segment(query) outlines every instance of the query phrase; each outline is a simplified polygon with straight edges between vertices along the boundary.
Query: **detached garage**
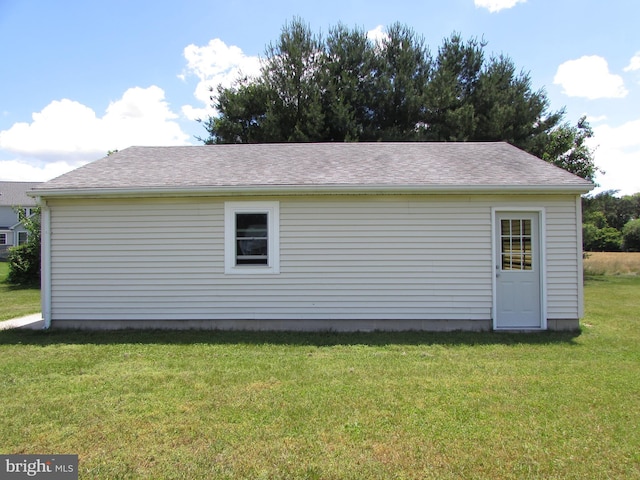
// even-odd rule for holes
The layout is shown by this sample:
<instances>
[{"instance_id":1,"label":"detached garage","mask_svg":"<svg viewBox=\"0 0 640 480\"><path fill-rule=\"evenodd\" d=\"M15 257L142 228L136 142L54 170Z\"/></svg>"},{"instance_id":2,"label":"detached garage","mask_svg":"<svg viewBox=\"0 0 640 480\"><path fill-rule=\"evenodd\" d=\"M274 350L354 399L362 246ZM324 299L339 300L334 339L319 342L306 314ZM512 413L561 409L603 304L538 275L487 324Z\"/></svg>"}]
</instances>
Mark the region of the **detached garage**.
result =
<instances>
[{"instance_id":1,"label":"detached garage","mask_svg":"<svg viewBox=\"0 0 640 480\"><path fill-rule=\"evenodd\" d=\"M291 330L554 330L578 328L582 310L581 196L594 185L505 143L330 143L326 144L280 144L129 148L33 188L42 206L43 277L43 313L46 325L58 328L181 328Z\"/></svg>"}]
</instances>

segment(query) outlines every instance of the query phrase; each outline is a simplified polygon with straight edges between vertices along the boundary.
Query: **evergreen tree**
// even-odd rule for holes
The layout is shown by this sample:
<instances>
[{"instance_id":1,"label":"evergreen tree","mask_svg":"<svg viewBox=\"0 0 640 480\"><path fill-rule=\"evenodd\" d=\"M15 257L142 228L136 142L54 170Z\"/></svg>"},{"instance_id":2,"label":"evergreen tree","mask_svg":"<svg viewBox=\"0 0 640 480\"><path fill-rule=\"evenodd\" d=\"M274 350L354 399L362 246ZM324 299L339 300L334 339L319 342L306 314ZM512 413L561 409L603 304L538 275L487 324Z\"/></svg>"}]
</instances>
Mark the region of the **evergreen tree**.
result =
<instances>
[{"instance_id":1,"label":"evergreen tree","mask_svg":"<svg viewBox=\"0 0 640 480\"><path fill-rule=\"evenodd\" d=\"M322 79L322 107L325 117L325 130L324 141L354 141L372 138L372 132L374 105L375 71L374 67L375 57L374 47L363 30L358 29L350 30L341 24L331 29L326 41L326 53L323 60Z\"/></svg>"},{"instance_id":2,"label":"evergreen tree","mask_svg":"<svg viewBox=\"0 0 640 480\"><path fill-rule=\"evenodd\" d=\"M374 66L375 81L373 95L372 115L373 123L368 140L416 140L426 119L426 93L431 70L431 57L423 38L419 36L410 28L397 23L387 29L387 35L378 48Z\"/></svg>"},{"instance_id":3,"label":"evergreen tree","mask_svg":"<svg viewBox=\"0 0 640 480\"><path fill-rule=\"evenodd\" d=\"M551 130L546 136L546 141L543 147L541 158L569 171L589 180L593 180L598 170L593 159L593 151L586 145L586 140L593 136L593 132L584 115L574 128L566 123Z\"/></svg>"},{"instance_id":4,"label":"evergreen tree","mask_svg":"<svg viewBox=\"0 0 640 480\"><path fill-rule=\"evenodd\" d=\"M222 114L216 117L209 117L203 124L210 135L205 139L199 138L204 144L225 143L264 143L270 141L268 134L265 130L264 124L268 113L268 106L272 104L274 93L261 81L250 82L245 78L237 81L235 86L230 88L217 87L217 97L211 97L215 108Z\"/></svg>"},{"instance_id":5,"label":"evergreen tree","mask_svg":"<svg viewBox=\"0 0 640 480\"><path fill-rule=\"evenodd\" d=\"M504 55L485 59L486 41L474 39L464 41L458 33L444 39L434 60L423 38L407 26L397 23L388 28L385 39L378 43L372 42L364 31L339 25L331 29L326 39L312 33L309 26L297 17L285 24L278 40L267 47L260 76L254 79L240 79L230 88L217 87L213 105L219 113L203 122L209 136L201 141L208 144L218 143L365 141L506 141L591 181L596 172L591 150L585 144L593 132L583 117L575 127L563 122L564 110L551 112L545 90L532 91L530 74L518 72L511 59Z\"/></svg>"},{"instance_id":6,"label":"evergreen tree","mask_svg":"<svg viewBox=\"0 0 640 480\"><path fill-rule=\"evenodd\" d=\"M319 85L322 77L322 63L324 55L324 45L321 39L312 33L309 26L298 18L285 25L279 39L275 44L269 44L267 48L265 64L262 70L262 79L271 95L262 126L266 132L267 141L284 141L289 142L316 141L322 138L324 122Z\"/></svg>"},{"instance_id":7,"label":"evergreen tree","mask_svg":"<svg viewBox=\"0 0 640 480\"><path fill-rule=\"evenodd\" d=\"M439 141L466 141L475 138L479 118L475 110L475 106L473 101L479 81L484 58L483 49L485 44L474 39L464 42L458 34L454 34L449 38L444 40L443 45L439 48L435 63L434 71L429 83L426 100L427 110L428 139Z\"/></svg>"}]
</instances>

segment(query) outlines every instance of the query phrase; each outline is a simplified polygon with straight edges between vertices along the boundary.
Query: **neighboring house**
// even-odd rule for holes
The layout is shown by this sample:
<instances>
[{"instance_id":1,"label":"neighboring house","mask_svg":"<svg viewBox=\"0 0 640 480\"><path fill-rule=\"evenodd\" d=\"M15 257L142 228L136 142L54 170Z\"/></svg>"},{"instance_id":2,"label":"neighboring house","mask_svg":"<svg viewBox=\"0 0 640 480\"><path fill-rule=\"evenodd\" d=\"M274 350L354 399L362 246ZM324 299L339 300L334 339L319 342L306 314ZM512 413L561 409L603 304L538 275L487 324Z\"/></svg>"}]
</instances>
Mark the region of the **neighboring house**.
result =
<instances>
[{"instance_id":1,"label":"neighboring house","mask_svg":"<svg viewBox=\"0 0 640 480\"><path fill-rule=\"evenodd\" d=\"M36 207L36 200L25 193L40 184L37 182L20 182L0 181L0 259L6 259L8 254L8 249L26 242L28 233L19 220L18 214L15 209L19 207L26 210L27 215L31 215L31 210Z\"/></svg>"},{"instance_id":2,"label":"neighboring house","mask_svg":"<svg viewBox=\"0 0 640 480\"><path fill-rule=\"evenodd\" d=\"M43 309L46 326L101 329L122 328L194 328L318 330L554 330L578 328L583 306L580 196L591 189L593 184L505 143L330 143L152 147L133 147L97 161L36 187L32 193L42 201L43 255Z\"/></svg>"}]
</instances>

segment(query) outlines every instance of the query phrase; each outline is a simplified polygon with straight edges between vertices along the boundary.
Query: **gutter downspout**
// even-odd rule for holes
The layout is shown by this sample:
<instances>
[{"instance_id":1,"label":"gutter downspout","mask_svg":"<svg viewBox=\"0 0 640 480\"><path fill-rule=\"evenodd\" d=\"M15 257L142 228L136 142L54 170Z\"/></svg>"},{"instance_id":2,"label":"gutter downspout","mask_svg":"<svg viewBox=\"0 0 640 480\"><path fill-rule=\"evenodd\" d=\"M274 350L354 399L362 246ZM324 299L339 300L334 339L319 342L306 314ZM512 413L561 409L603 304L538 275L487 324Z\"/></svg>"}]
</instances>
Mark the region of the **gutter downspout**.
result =
<instances>
[{"instance_id":1,"label":"gutter downspout","mask_svg":"<svg viewBox=\"0 0 640 480\"><path fill-rule=\"evenodd\" d=\"M51 325L51 275L51 216L50 209L45 200L38 198L41 209L41 290L42 294L41 303L42 312L44 323L44 329L48 329Z\"/></svg>"}]
</instances>

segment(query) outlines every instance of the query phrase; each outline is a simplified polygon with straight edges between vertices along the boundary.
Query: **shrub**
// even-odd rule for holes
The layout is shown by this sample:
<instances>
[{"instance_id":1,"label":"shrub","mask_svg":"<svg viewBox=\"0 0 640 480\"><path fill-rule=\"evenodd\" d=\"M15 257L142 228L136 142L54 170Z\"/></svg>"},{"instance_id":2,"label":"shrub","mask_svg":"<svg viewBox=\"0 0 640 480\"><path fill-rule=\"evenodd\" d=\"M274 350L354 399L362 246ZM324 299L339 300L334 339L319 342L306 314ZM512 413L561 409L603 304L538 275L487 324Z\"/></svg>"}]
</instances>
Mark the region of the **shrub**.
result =
<instances>
[{"instance_id":1,"label":"shrub","mask_svg":"<svg viewBox=\"0 0 640 480\"><path fill-rule=\"evenodd\" d=\"M622 230L623 246L623 250L631 252L640 252L640 219L635 219L637 220L632 220L626 223Z\"/></svg>"},{"instance_id":2,"label":"shrub","mask_svg":"<svg viewBox=\"0 0 640 480\"><path fill-rule=\"evenodd\" d=\"M599 229L597 226L591 223L583 224L583 251L590 252L595 251L594 247L596 243L596 239Z\"/></svg>"},{"instance_id":3,"label":"shrub","mask_svg":"<svg viewBox=\"0 0 640 480\"><path fill-rule=\"evenodd\" d=\"M41 262L40 217L39 207L30 217L26 216L23 209L17 209L20 221L24 225L28 232L27 242L25 244L10 248L8 257L9 265L9 274L7 278L8 283L20 285L36 285L40 283Z\"/></svg>"},{"instance_id":4,"label":"shrub","mask_svg":"<svg viewBox=\"0 0 640 480\"><path fill-rule=\"evenodd\" d=\"M7 278L8 283L19 285L36 285L40 283L40 250L39 245L36 245L27 243L16 247L12 247L9 251L9 274Z\"/></svg>"},{"instance_id":5,"label":"shrub","mask_svg":"<svg viewBox=\"0 0 640 480\"><path fill-rule=\"evenodd\" d=\"M598 228L596 225L588 223L583 225L583 247L585 251L603 251L616 252L621 250L622 236L621 232L614 228L610 227Z\"/></svg>"}]
</instances>

